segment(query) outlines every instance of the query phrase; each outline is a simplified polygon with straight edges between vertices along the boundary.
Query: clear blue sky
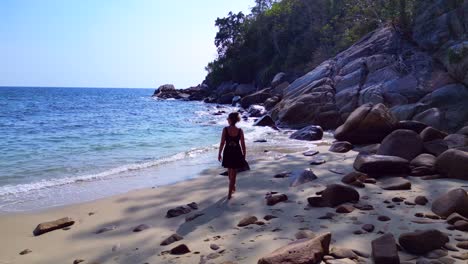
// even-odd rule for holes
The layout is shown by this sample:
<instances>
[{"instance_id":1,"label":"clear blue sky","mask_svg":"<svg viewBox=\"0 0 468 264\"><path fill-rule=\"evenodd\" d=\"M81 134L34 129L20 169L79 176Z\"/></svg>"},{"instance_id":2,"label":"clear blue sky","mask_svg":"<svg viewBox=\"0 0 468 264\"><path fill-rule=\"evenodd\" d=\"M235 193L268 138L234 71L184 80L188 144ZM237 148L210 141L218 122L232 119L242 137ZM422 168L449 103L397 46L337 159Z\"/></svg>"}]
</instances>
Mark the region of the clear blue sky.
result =
<instances>
[{"instance_id":1,"label":"clear blue sky","mask_svg":"<svg viewBox=\"0 0 468 264\"><path fill-rule=\"evenodd\" d=\"M248 12L254 4L254 0L0 0L0 86L118 87L143 87L153 88L165 83L174 83L178 89L201 83L206 73L203 67L217 55L213 40L217 30L214 25L215 18L226 16L230 10Z\"/></svg>"}]
</instances>

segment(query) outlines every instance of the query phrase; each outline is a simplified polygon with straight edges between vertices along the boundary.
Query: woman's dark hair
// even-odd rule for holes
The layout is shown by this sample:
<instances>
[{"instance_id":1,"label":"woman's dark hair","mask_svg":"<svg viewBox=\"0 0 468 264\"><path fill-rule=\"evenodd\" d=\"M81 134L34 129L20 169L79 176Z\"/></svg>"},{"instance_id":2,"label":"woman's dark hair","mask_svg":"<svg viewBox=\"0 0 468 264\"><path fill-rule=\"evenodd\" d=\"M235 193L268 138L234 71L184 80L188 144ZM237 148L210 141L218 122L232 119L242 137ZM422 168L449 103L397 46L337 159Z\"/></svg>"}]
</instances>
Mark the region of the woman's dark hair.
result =
<instances>
[{"instance_id":1,"label":"woman's dark hair","mask_svg":"<svg viewBox=\"0 0 468 264\"><path fill-rule=\"evenodd\" d=\"M230 120L232 124L235 124L240 121L240 117L238 112L233 112L228 115L228 119Z\"/></svg>"}]
</instances>

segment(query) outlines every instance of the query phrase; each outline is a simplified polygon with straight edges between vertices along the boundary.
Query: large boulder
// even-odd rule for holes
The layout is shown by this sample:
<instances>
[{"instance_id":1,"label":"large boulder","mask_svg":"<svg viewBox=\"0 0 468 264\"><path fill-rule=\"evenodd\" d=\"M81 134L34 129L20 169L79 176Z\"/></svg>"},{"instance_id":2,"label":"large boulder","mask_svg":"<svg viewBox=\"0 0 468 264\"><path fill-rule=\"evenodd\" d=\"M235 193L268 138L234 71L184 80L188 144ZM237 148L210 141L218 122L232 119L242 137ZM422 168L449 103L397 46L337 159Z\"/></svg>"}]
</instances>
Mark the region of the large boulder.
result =
<instances>
[{"instance_id":1,"label":"large boulder","mask_svg":"<svg viewBox=\"0 0 468 264\"><path fill-rule=\"evenodd\" d=\"M435 165L436 170L443 175L450 178L462 179L463 180L468 180L468 152L460 150L454 149L449 149L438 156Z\"/></svg>"},{"instance_id":2,"label":"large boulder","mask_svg":"<svg viewBox=\"0 0 468 264\"><path fill-rule=\"evenodd\" d=\"M400 157L393 156L375 155L369 155L361 154L356 157L353 167L358 171L376 176L379 175L403 175L409 173L409 161Z\"/></svg>"},{"instance_id":3,"label":"large boulder","mask_svg":"<svg viewBox=\"0 0 468 264\"><path fill-rule=\"evenodd\" d=\"M410 162L410 167L411 171L410 175L415 176L431 175L436 174L435 165L436 161L436 157L433 155L425 153L419 155Z\"/></svg>"},{"instance_id":4,"label":"large boulder","mask_svg":"<svg viewBox=\"0 0 468 264\"><path fill-rule=\"evenodd\" d=\"M411 253L421 255L430 252L430 251L442 248L445 244L449 242L448 235L432 228L431 230L418 231L405 233L401 234L399 238L399 244L407 251Z\"/></svg>"},{"instance_id":5,"label":"large boulder","mask_svg":"<svg viewBox=\"0 0 468 264\"><path fill-rule=\"evenodd\" d=\"M379 143L390 133L394 130L398 123L398 121L383 104L366 104L361 106L351 113L351 114L347 119L344 124L337 128L335 132L335 138L341 141L348 141L354 144L364 144Z\"/></svg>"},{"instance_id":6,"label":"large boulder","mask_svg":"<svg viewBox=\"0 0 468 264\"><path fill-rule=\"evenodd\" d=\"M279 129L276 126L275 122L269 115L265 115L257 120L253 125L254 126L267 126L272 128L276 130Z\"/></svg>"},{"instance_id":7,"label":"large boulder","mask_svg":"<svg viewBox=\"0 0 468 264\"><path fill-rule=\"evenodd\" d=\"M398 256L397 246L393 234L387 233L372 241L371 246L372 244L372 256L374 263L379 264L400 264L399 255Z\"/></svg>"},{"instance_id":8,"label":"large boulder","mask_svg":"<svg viewBox=\"0 0 468 264\"><path fill-rule=\"evenodd\" d=\"M292 134L291 134L290 138L293 139L310 141L321 140L323 136L323 129L319 126L311 125L297 131Z\"/></svg>"},{"instance_id":9,"label":"large boulder","mask_svg":"<svg viewBox=\"0 0 468 264\"><path fill-rule=\"evenodd\" d=\"M257 104L263 104L266 100L272 96L267 89L264 89L262 90L249 95L243 97L240 101L240 105L245 109L252 105Z\"/></svg>"},{"instance_id":10,"label":"large boulder","mask_svg":"<svg viewBox=\"0 0 468 264\"><path fill-rule=\"evenodd\" d=\"M321 263L324 256L329 254L329 247L331 240L331 233L327 233L311 239L302 239L298 240L276 250L264 257L259 260L257 264L317 264Z\"/></svg>"},{"instance_id":11,"label":"large boulder","mask_svg":"<svg viewBox=\"0 0 468 264\"><path fill-rule=\"evenodd\" d=\"M381 155L394 156L403 158L407 160L411 160L423 152L423 143L421 137L415 132L411 130L404 130L396 130L384 138L378 151L377 154Z\"/></svg>"},{"instance_id":12,"label":"large boulder","mask_svg":"<svg viewBox=\"0 0 468 264\"><path fill-rule=\"evenodd\" d=\"M309 197L308 200L309 205L313 207L333 207L349 202L358 202L360 198L359 194L354 188L347 186L339 184L331 184L327 185L326 189L321 192L321 197L317 196L318 197Z\"/></svg>"},{"instance_id":13,"label":"large boulder","mask_svg":"<svg viewBox=\"0 0 468 264\"><path fill-rule=\"evenodd\" d=\"M444 139L448 134L444 132L439 130L432 127L426 127L420 134L420 135L423 141L426 142L440 139Z\"/></svg>"},{"instance_id":14,"label":"large boulder","mask_svg":"<svg viewBox=\"0 0 468 264\"><path fill-rule=\"evenodd\" d=\"M252 84L239 84L236 88L234 92L235 95L244 96L254 93L256 91L256 87Z\"/></svg>"},{"instance_id":15,"label":"large boulder","mask_svg":"<svg viewBox=\"0 0 468 264\"><path fill-rule=\"evenodd\" d=\"M453 189L446 193L436 198L432 204L431 210L436 214L443 217L447 217L453 213L457 213L465 217L468 217L468 195L466 191L461 188Z\"/></svg>"}]
</instances>

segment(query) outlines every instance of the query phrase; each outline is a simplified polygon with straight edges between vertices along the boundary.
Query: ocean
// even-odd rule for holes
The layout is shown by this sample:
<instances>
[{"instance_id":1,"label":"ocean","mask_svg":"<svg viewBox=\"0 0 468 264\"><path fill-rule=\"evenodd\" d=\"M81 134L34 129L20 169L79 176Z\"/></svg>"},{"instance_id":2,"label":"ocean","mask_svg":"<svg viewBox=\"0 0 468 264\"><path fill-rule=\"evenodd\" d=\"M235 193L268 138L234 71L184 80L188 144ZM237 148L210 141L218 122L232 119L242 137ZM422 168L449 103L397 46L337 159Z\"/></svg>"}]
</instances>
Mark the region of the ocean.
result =
<instances>
[{"instance_id":1,"label":"ocean","mask_svg":"<svg viewBox=\"0 0 468 264\"><path fill-rule=\"evenodd\" d=\"M217 148L222 127L226 125L227 114L236 108L203 103L172 100L158 100L151 97L154 89L53 88L31 87L0 87L0 212L25 211L45 208L96 199L140 188L160 186L195 177L204 168L211 166L220 166L217 160ZM249 142L264 137L269 133L269 128L252 127L253 120L239 123L243 127ZM226 112L219 115L214 115L220 111Z\"/></svg>"}]
</instances>

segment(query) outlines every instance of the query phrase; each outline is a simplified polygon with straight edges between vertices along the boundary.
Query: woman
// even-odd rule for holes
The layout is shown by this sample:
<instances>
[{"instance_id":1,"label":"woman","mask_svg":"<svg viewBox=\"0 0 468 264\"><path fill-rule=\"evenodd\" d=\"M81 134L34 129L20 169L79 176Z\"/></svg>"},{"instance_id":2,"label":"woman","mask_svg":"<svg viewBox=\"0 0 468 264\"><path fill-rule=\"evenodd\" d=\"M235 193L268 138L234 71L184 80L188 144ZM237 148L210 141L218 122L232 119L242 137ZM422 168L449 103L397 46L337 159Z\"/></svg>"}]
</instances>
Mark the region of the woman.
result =
<instances>
[{"instance_id":1,"label":"woman","mask_svg":"<svg viewBox=\"0 0 468 264\"><path fill-rule=\"evenodd\" d=\"M243 168L245 165L246 149L245 145L244 136L242 129L236 127L236 123L240 121L239 113L234 112L230 113L227 119L229 126L224 128L222 134L221 140L219 148L218 160L222 162L222 166L228 169L229 185L228 195L228 199L231 199L232 193L236 191L236 175L237 169ZM223 150L223 156L220 155Z\"/></svg>"}]
</instances>

